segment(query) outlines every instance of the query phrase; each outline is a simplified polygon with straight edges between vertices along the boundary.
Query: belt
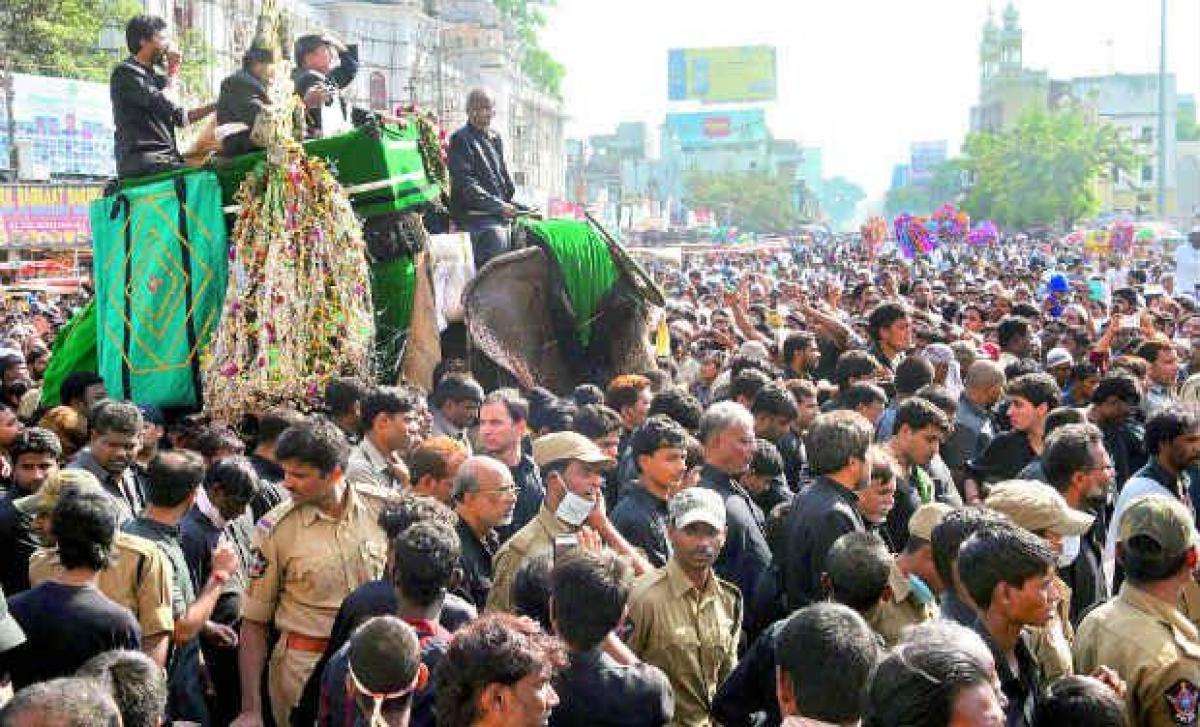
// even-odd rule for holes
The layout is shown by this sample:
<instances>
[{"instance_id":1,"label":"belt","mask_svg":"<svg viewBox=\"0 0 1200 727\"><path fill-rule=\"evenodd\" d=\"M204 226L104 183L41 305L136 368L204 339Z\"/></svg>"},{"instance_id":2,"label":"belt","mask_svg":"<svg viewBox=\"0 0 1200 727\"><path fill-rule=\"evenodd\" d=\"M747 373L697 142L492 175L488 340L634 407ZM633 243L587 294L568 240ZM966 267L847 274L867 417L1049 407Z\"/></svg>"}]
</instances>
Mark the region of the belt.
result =
<instances>
[{"instance_id":1,"label":"belt","mask_svg":"<svg viewBox=\"0 0 1200 727\"><path fill-rule=\"evenodd\" d=\"M329 639L312 637L290 631L286 636L286 649L291 650L319 654L323 654L329 642Z\"/></svg>"}]
</instances>

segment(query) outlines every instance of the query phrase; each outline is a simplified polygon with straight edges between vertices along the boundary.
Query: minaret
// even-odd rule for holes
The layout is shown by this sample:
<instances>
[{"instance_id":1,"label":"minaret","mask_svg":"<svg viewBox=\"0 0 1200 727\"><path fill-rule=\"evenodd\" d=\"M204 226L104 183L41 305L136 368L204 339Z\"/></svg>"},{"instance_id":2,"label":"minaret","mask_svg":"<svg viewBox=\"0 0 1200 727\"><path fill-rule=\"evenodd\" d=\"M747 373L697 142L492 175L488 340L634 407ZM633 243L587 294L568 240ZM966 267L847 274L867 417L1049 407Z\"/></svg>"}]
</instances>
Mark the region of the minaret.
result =
<instances>
[{"instance_id":1,"label":"minaret","mask_svg":"<svg viewBox=\"0 0 1200 727\"><path fill-rule=\"evenodd\" d=\"M1017 75L1023 68L1023 32L1020 27L1019 14L1014 4L1010 0L1004 13L1003 24L1003 29L1000 34L1000 72L1005 75Z\"/></svg>"},{"instance_id":2,"label":"minaret","mask_svg":"<svg viewBox=\"0 0 1200 727\"><path fill-rule=\"evenodd\" d=\"M989 8L987 20L983 29L983 36L980 47L980 61L981 89L986 88L998 73L1000 60L1000 42L999 38L1000 30L996 23L993 11Z\"/></svg>"}]
</instances>

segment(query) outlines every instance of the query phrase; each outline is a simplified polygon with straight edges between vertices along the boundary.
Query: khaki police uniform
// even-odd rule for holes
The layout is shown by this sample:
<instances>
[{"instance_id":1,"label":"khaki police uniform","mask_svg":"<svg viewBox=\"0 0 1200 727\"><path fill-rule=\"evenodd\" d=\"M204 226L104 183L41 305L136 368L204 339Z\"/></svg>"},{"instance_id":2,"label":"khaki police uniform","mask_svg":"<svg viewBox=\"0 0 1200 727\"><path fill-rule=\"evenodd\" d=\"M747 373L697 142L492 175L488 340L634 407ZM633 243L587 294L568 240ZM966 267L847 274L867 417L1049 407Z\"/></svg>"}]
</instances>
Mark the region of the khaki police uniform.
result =
<instances>
[{"instance_id":1,"label":"khaki police uniform","mask_svg":"<svg viewBox=\"0 0 1200 727\"><path fill-rule=\"evenodd\" d=\"M937 608L934 602L923 604L919 602L908 578L893 560L890 568L888 582L892 595L890 600L879 603L868 615L867 620L872 629L883 638L887 647L891 648L899 641L905 629L937 617Z\"/></svg>"},{"instance_id":2,"label":"khaki police uniform","mask_svg":"<svg viewBox=\"0 0 1200 727\"><path fill-rule=\"evenodd\" d=\"M675 693L675 712L671 725L678 727L707 727L710 723L711 701L718 687L733 670L737 659L737 648L742 619L742 597L737 587L712 573L704 589L698 589L675 561L671 560L662 568L644 575L635 582L629 600L630 633L627 640L629 647L644 661L662 669L668 677Z\"/></svg>"},{"instance_id":3,"label":"khaki police uniform","mask_svg":"<svg viewBox=\"0 0 1200 727\"><path fill-rule=\"evenodd\" d=\"M1080 624L1073 647L1077 672L1087 674L1102 665L1115 669L1127 684L1126 706L1130 724L1151 727L1171 727L1197 724L1197 708L1200 704L1200 637L1195 626L1171 604L1163 601L1126 582L1116 598L1092 611Z\"/></svg>"},{"instance_id":4,"label":"khaki police uniform","mask_svg":"<svg viewBox=\"0 0 1200 727\"><path fill-rule=\"evenodd\" d=\"M108 567L99 573L98 589L111 600L130 610L138 622L144 638L175 630L172 606L172 566L160 549L152 541L117 530L114 539L114 556ZM35 586L62 573L63 569L56 548L41 548L31 556L29 569L30 583Z\"/></svg>"},{"instance_id":5,"label":"khaki police uniform","mask_svg":"<svg viewBox=\"0 0 1200 727\"><path fill-rule=\"evenodd\" d=\"M579 529L558 519L544 504L535 518L513 535L497 552L493 559L492 587L489 593L486 608L487 612L513 612L514 606L511 591L516 572L527 559L543 551L552 550L555 537L562 534L573 533Z\"/></svg>"},{"instance_id":6,"label":"khaki police uniform","mask_svg":"<svg viewBox=\"0 0 1200 727\"><path fill-rule=\"evenodd\" d=\"M342 517L334 519L312 504L281 503L258 522L248 570L249 584L243 604L243 618L262 623L274 623L281 635L270 657L268 687L275 724L289 725L289 717L311 672L326 647L335 616L343 600L362 583L382 577L387 555L386 535L378 523L379 515L392 493L370 485L347 483Z\"/></svg>"}]
</instances>

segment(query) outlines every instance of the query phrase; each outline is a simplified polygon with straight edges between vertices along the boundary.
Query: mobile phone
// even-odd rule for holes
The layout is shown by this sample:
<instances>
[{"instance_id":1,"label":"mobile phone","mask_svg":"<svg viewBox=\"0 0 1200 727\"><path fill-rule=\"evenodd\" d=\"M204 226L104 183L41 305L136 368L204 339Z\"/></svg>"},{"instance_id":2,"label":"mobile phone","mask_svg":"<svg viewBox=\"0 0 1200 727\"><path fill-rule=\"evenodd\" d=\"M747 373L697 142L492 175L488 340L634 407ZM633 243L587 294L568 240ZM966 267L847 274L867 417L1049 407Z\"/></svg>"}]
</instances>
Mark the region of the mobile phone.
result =
<instances>
[{"instance_id":1,"label":"mobile phone","mask_svg":"<svg viewBox=\"0 0 1200 727\"><path fill-rule=\"evenodd\" d=\"M555 536L553 547L553 556L555 564L559 562L573 551L579 547L578 534L561 534Z\"/></svg>"}]
</instances>

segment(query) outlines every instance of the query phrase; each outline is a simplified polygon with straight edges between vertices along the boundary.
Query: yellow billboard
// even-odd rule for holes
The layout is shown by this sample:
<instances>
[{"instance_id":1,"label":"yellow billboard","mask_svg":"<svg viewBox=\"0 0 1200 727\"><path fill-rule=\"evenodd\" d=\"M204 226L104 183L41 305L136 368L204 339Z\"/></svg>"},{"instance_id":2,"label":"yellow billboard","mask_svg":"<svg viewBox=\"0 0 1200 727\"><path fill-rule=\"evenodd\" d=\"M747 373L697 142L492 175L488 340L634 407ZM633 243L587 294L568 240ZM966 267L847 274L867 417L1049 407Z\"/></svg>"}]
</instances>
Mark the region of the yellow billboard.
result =
<instances>
[{"instance_id":1,"label":"yellow billboard","mask_svg":"<svg viewBox=\"0 0 1200 727\"><path fill-rule=\"evenodd\" d=\"M776 50L771 46L730 47L686 49L672 49L668 51L668 97L670 101L699 101L705 103L735 103L773 101L776 97Z\"/></svg>"}]
</instances>

